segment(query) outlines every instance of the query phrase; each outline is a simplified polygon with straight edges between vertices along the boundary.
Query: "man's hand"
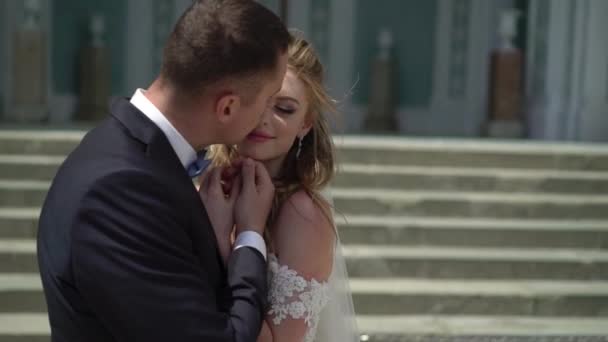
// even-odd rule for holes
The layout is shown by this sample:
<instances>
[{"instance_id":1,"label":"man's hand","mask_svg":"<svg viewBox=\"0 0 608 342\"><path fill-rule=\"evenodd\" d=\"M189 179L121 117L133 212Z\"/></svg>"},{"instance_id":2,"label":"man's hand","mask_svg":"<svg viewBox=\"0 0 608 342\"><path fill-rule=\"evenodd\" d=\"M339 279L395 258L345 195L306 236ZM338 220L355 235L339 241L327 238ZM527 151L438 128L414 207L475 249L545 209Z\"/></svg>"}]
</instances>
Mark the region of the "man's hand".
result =
<instances>
[{"instance_id":1,"label":"man's hand","mask_svg":"<svg viewBox=\"0 0 608 342\"><path fill-rule=\"evenodd\" d=\"M240 177L243 159L241 158L237 158L231 162L230 166L224 168L221 174L222 186L225 194L229 194L231 191L234 184L234 180Z\"/></svg>"},{"instance_id":2,"label":"man's hand","mask_svg":"<svg viewBox=\"0 0 608 342\"><path fill-rule=\"evenodd\" d=\"M211 223L218 241L219 251L225 263L227 261L231 251L231 236L234 226L234 209L236 200L240 186L240 177L235 177L230 192L226 194L223 190L221 176L224 168L214 168L203 175L199 192L199 194L208 214Z\"/></svg>"},{"instance_id":3,"label":"man's hand","mask_svg":"<svg viewBox=\"0 0 608 342\"><path fill-rule=\"evenodd\" d=\"M241 189L235 204L235 213L236 235L246 230L251 230L263 235L266 223L272 204L274 196L274 186L270 177L265 167L260 163L246 158L242 163L241 174ZM231 189L234 193L235 186Z\"/></svg>"}]
</instances>

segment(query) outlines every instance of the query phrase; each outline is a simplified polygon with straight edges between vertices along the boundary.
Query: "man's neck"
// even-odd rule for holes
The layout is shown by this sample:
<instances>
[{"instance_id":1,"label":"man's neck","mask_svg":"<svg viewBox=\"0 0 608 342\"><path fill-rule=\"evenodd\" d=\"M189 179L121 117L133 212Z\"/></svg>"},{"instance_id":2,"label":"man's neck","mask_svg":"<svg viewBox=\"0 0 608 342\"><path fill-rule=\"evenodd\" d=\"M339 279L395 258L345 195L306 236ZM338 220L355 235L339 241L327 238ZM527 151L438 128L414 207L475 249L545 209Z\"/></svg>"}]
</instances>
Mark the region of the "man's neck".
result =
<instances>
[{"instance_id":1,"label":"man's neck","mask_svg":"<svg viewBox=\"0 0 608 342\"><path fill-rule=\"evenodd\" d=\"M197 113L191 108L195 107L189 102L184 100L183 97L179 99L174 92L169 87L163 86L159 80L155 80L144 95L160 111L173 126L196 151L200 151L213 143L213 132L208 132L204 131L207 126L200 123L204 118L197 117Z\"/></svg>"}]
</instances>

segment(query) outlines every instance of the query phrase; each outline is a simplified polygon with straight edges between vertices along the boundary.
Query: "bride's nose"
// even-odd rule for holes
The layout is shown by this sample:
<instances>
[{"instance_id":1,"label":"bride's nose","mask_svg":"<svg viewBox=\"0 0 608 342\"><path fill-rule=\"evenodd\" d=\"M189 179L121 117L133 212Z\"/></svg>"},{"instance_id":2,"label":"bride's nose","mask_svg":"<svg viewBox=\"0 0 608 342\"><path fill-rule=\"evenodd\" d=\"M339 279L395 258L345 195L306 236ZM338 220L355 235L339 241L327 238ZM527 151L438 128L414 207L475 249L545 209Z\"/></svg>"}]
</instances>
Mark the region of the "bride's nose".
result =
<instances>
[{"instance_id":1,"label":"bride's nose","mask_svg":"<svg viewBox=\"0 0 608 342\"><path fill-rule=\"evenodd\" d=\"M266 126L268 126L273 115L272 108L271 106L267 106L263 113L261 121L261 125Z\"/></svg>"}]
</instances>

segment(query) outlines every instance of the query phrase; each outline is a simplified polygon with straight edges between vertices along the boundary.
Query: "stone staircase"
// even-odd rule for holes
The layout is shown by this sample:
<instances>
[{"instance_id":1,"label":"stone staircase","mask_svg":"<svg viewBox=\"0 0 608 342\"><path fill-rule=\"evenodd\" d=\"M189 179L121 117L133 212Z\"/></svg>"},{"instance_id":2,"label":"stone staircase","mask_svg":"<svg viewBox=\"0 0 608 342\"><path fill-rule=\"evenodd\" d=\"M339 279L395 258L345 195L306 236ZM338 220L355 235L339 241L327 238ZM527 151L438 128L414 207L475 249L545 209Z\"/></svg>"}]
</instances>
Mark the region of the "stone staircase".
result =
<instances>
[{"instance_id":1,"label":"stone staircase","mask_svg":"<svg viewBox=\"0 0 608 342\"><path fill-rule=\"evenodd\" d=\"M332 190L363 341L520 341L559 340L572 335L569 340L608 341L608 171L608 146L393 138L338 137L341 169ZM48 325L35 256L36 219L47 188L57 167L82 136L81 131L0 131L0 342L48 341Z\"/></svg>"}]
</instances>

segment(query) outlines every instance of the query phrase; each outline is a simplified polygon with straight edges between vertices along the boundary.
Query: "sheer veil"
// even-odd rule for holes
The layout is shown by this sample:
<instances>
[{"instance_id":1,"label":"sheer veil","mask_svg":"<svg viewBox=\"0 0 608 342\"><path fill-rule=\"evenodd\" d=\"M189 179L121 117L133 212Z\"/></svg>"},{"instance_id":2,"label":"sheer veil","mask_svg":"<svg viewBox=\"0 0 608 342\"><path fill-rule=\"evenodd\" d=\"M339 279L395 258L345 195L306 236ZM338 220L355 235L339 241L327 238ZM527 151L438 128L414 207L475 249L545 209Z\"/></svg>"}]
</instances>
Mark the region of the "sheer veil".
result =
<instances>
[{"instance_id":1,"label":"sheer veil","mask_svg":"<svg viewBox=\"0 0 608 342\"><path fill-rule=\"evenodd\" d=\"M321 313L316 335L314 342L358 342L360 341L352 297L346 265L338 232L336 226L336 242L334 252L334 258L332 272L329 279L330 291L330 299ZM333 199L330 188L326 188L321 194L333 207Z\"/></svg>"}]
</instances>

